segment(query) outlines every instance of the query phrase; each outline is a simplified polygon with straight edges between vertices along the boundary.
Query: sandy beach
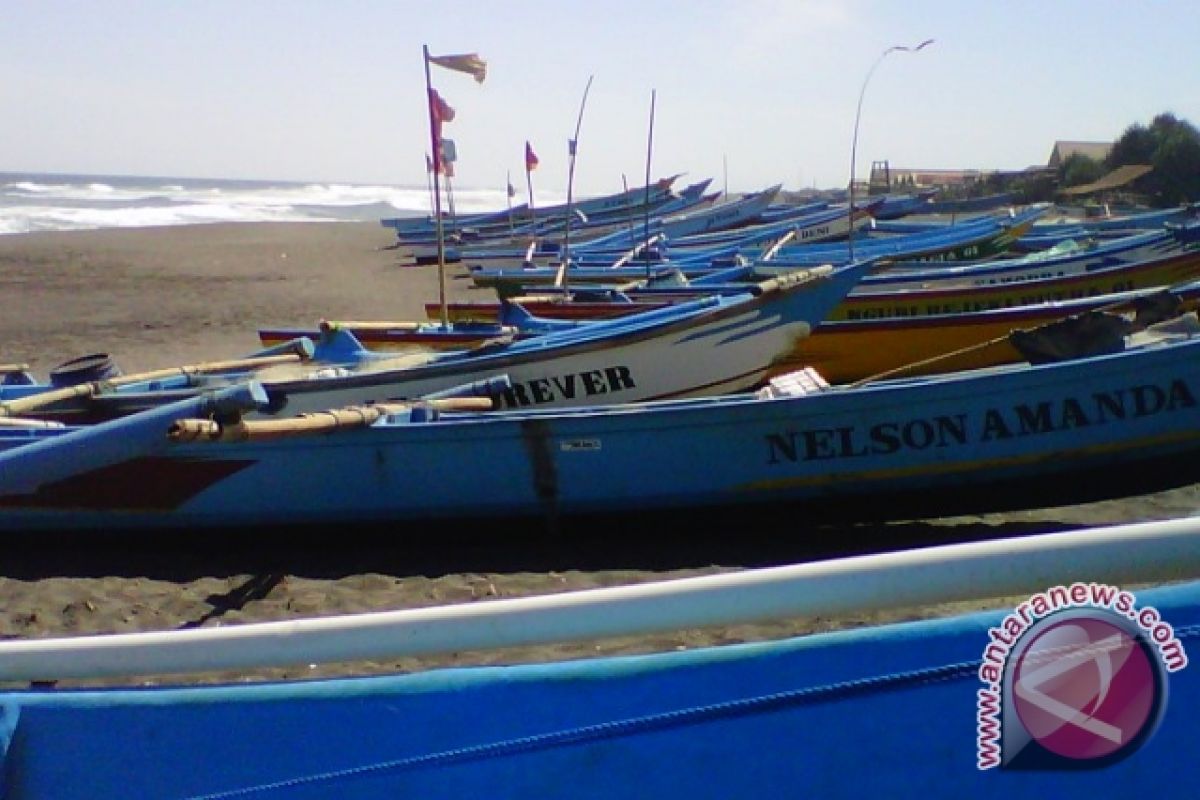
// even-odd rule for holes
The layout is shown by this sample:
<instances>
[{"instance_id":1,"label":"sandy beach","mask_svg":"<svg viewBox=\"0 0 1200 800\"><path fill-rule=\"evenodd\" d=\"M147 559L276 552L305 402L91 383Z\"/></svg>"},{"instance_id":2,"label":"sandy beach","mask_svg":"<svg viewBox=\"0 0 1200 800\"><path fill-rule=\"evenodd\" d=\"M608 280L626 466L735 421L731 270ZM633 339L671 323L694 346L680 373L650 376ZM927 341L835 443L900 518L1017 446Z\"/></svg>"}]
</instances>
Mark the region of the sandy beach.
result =
<instances>
[{"instance_id":1,"label":"sandy beach","mask_svg":"<svg viewBox=\"0 0 1200 800\"><path fill-rule=\"evenodd\" d=\"M441 530L328 531L328 535L211 536L172 540L109 537L8 542L0 562L0 638L172 629L467 602L686 576L938 542L1032 533L1081 526L1194 515L1200 507L1199 486L1129 500L1023 513L855 527L807 524L796 515L724 521L723 525L668 532L651 540L612 533L549 537L541 532L497 529L466 533ZM258 348L258 326L312 326L320 319L423 319L423 304L439 298L437 267L402 267L393 232L376 223L234 223L0 236L0 325L6 362L26 362L39 377L67 359L98 352L109 353L125 373L242 356ZM138 682L164 682L296 678L423 669L432 665L497 663L663 650L759 639L873 622L917 618L959 609L1009 606L1013 598L993 598L946 606L890 610L862 618L808 619L482 654L460 653L434 658L161 678L148 676ZM446 283L449 300L491 300L494 294L471 287L461 267L450 267Z\"/></svg>"}]
</instances>

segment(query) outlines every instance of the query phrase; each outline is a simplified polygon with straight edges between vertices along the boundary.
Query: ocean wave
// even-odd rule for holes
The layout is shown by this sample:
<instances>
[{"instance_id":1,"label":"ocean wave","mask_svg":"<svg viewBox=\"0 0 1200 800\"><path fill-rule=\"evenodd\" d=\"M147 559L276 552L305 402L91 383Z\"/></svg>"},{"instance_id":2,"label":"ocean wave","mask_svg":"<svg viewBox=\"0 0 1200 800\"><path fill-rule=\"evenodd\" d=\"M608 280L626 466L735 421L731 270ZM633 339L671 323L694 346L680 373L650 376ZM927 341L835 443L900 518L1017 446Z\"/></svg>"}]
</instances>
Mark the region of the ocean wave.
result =
<instances>
[{"instance_id":1,"label":"ocean wave","mask_svg":"<svg viewBox=\"0 0 1200 800\"><path fill-rule=\"evenodd\" d=\"M428 215L433 205L429 187L349 184L333 182L280 182L113 176L79 176L0 173L0 234L41 231L198 224L214 222L313 221L376 221L393 217ZM484 212L506 208L508 198L504 188L456 188L453 192L442 191L442 208L460 214ZM537 194L539 203L561 202L561 198Z\"/></svg>"}]
</instances>

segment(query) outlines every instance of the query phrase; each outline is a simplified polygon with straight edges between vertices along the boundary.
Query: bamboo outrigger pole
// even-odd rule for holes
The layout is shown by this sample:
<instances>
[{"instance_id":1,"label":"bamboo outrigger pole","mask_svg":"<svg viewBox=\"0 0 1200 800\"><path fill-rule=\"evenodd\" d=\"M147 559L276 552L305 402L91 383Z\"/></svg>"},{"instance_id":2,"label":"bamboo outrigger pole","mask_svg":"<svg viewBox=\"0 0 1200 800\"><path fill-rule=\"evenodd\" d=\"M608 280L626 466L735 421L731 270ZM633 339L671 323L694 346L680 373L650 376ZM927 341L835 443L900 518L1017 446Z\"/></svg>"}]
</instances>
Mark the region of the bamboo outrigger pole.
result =
<instances>
[{"instance_id":1,"label":"bamboo outrigger pole","mask_svg":"<svg viewBox=\"0 0 1200 800\"><path fill-rule=\"evenodd\" d=\"M429 654L550 644L807 616L831 616L1028 593L1087 577L1093 581L1148 583L1180 580L1200 569L1200 522L1195 518L1137 523L943 545L623 586L451 605L181 630L0 641L0 681L18 681L113 677L388 659Z\"/></svg>"}]
</instances>

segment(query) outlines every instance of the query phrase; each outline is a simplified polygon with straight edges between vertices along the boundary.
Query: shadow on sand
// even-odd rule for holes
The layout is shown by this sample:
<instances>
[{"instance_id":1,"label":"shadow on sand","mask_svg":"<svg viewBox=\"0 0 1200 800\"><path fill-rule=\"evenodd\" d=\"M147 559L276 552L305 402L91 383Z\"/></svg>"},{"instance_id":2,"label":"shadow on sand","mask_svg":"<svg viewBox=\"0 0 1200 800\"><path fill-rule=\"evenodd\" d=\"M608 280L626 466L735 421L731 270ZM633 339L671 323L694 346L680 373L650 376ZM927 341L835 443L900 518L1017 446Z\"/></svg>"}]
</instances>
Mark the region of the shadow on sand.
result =
<instances>
[{"instance_id":1,"label":"shadow on sand","mask_svg":"<svg viewBox=\"0 0 1200 800\"><path fill-rule=\"evenodd\" d=\"M754 568L933 545L1050 532L1079 526L1041 522L964 522L950 524L927 521L847 524L807 523L788 513L649 518L637 525L624 520L620 525L581 524L551 532L520 520L482 520L472 523L397 523L366 528L310 527L213 533L192 531L150 534L107 531L82 535L39 534L7 543L3 576L27 581L55 577L140 577L181 582L206 577L289 575L328 580L369 573L434 577L453 573L633 570L662 571L711 567Z\"/></svg>"}]
</instances>

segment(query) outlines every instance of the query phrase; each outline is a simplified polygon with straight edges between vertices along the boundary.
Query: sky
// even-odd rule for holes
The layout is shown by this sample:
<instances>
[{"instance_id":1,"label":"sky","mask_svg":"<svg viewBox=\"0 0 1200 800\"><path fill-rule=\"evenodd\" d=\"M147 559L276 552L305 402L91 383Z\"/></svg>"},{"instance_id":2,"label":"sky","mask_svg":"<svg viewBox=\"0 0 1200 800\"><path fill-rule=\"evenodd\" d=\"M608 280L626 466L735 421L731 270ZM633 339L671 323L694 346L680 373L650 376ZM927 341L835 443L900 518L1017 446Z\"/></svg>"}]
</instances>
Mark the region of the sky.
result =
<instances>
[{"instance_id":1,"label":"sky","mask_svg":"<svg viewBox=\"0 0 1200 800\"><path fill-rule=\"evenodd\" d=\"M712 178L714 188L743 193L782 183L786 189L845 187L853 158L859 180L877 159L897 168L1010 170L1046 164L1055 140L1110 141L1165 110L1200 125L1200 15L1193 0L1003 0L514 0L510 2L366 0L8 0L0 39L0 171L280 180L425 186L429 138L422 46L435 55L477 52L489 65L485 82L434 65L432 84L457 113L443 131L457 146L455 188L502 188L508 179L525 195L524 145L529 140L541 163L528 177L537 190L566 192L570 170L567 142L580 124L572 188L578 197L614 192L668 175L681 174L681 184ZM886 51L933 39L921 52Z\"/></svg>"}]
</instances>

